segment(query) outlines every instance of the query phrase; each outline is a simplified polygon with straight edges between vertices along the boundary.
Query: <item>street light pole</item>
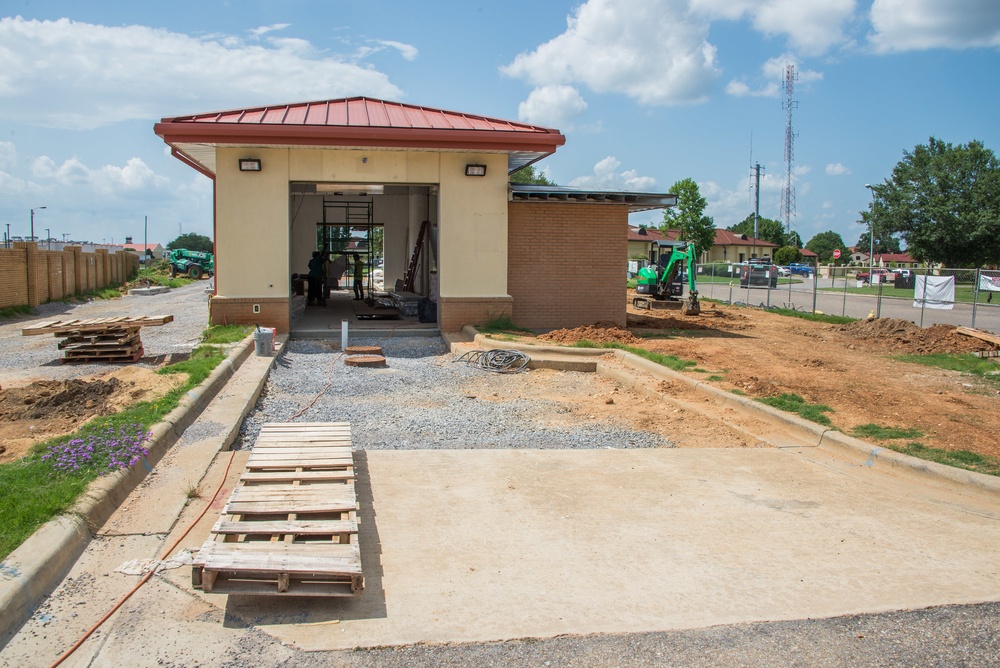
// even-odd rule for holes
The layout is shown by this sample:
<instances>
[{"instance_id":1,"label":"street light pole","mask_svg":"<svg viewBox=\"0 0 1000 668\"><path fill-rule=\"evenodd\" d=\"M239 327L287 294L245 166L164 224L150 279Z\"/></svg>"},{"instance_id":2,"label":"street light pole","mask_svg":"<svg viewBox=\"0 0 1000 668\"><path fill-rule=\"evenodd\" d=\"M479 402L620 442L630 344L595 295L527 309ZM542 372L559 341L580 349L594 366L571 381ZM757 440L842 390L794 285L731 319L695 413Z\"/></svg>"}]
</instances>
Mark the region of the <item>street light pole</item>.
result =
<instances>
[{"instance_id":1,"label":"street light pole","mask_svg":"<svg viewBox=\"0 0 1000 668\"><path fill-rule=\"evenodd\" d=\"M34 241L35 236L34 233L34 214L36 210L46 209L46 206L42 206L30 209L31 217L30 234L29 241Z\"/></svg>"},{"instance_id":2,"label":"street light pole","mask_svg":"<svg viewBox=\"0 0 1000 668\"><path fill-rule=\"evenodd\" d=\"M10 225L8 222L6 225L5 248L10 248Z\"/></svg>"},{"instance_id":3,"label":"street light pole","mask_svg":"<svg viewBox=\"0 0 1000 668\"><path fill-rule=\"evenodd\" d=\"M869 219L870 237L869 270L869 285L872 285L874 280L873 273L874 224L875 207L876 199L876 194L873 186L869 184L865 184L865 187L871 191L872 197L872 208Z\"/></svg>"},{"instance_id":4,"label":"street light pole","mask_svg":"<svg viewBox=\"0 0 1000 668\"><path fill-rule=\"evenodd\" d=\"M46 228L46 230L47 250L51 250L51 241L50 228Z\"/></svg>"}]
</instances>

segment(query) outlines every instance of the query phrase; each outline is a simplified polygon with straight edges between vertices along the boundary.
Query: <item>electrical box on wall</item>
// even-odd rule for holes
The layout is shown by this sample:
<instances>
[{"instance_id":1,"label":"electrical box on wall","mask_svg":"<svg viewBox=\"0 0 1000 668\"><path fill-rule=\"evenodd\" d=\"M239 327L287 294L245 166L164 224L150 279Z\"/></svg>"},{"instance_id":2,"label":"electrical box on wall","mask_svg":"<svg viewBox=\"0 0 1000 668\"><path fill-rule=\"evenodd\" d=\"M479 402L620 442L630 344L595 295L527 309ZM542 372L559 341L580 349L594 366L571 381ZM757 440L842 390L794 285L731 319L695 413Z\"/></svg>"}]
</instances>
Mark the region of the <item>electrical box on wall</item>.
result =
<instances>
[{"instance_id":1,"label":"electrical box on wall","mask_svg":"<svg viewBox=\"0 0 1000 668\"><path fill-rule=\"evenodd\" d=\"M258 304L253 304L253 305L252 309L254 314L259 314L260 312L260 305Z\"/></svg>"}]
</instances>

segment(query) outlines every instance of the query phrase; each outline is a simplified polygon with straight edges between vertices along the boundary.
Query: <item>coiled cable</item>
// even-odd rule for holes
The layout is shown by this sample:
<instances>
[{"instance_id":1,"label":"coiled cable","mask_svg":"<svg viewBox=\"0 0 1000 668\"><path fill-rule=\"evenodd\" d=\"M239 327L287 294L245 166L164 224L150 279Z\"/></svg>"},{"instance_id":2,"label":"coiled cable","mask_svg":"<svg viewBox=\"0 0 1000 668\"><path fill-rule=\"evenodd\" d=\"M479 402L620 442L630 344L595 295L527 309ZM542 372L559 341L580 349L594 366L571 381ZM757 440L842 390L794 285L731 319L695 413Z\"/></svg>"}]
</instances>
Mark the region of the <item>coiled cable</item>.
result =
<instances>
[{"instance_id":1,"label":"coiled cable","mask_svg":"<svg viewBox=\"0 0 1000 668\"><path fill-rule=\"evenodd\" d=\"M476 368L497 373L516 373L526 370L530 359L527 355L515 350L472 350L462 355L457 361L464 362Z\"/></svg>"}]
</instances>

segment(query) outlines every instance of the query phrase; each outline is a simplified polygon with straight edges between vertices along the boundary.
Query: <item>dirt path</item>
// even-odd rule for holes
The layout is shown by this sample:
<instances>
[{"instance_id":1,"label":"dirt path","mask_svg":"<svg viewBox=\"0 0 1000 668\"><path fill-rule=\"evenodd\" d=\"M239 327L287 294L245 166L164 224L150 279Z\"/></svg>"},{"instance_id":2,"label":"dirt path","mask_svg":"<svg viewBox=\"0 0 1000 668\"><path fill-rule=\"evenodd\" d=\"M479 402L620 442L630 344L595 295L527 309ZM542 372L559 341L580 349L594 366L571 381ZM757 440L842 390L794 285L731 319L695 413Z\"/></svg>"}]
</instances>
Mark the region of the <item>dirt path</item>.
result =
<instances>
[{"instance_id":1,"label":"dirt path","mask_svg":"<svg viewBox=\"0 0 1000 668\"><path fill-rule=\"evenodd\" d=\"M727 390L737 390L756 398L795 392L809 402L830 405L832 425L847 432L859 425L872 423L885 427L917 428L926 435L917 440L928 446L951 449L966 449L1000 458L1000 399L996 386L963 374L892 359L901 354L952 353L991 349L990 344L955 333L954 328L943 325L922 329L907 321L885 319L834 325L795 319L765 311L705 303L701 317L687 317L672 309L636 310L629 304L629 330L604 326L555 331L540 337L538 343L570 343L583 339L620 342L695 361L702 372L685 372ZM683 388L667 388L663 391L684 400Z\"/></svg>"}]
</instances>

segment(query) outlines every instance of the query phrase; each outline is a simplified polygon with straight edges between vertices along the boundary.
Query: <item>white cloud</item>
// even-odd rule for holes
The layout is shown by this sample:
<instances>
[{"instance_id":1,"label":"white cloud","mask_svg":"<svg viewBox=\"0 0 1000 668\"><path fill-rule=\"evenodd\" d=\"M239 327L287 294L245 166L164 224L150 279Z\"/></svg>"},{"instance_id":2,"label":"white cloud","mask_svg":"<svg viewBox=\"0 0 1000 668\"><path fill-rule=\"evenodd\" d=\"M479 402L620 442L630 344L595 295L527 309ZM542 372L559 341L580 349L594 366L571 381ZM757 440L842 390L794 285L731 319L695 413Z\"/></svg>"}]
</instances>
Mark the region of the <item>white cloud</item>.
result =
<instances>
[{"instance_id":1,"label":"white cloud","mask_svg":"<svg viewBox=\"0 0 1000 668\"><path fill-rule=\"evenodd\" d=\"M576 88L568 85L550 85L536 88L531 92L526 100L519 105L519 119L532 124L567 129L572 128L572 121L586 110L587 104Z\"/></svg>"},{"instance_id":2,"label":"white cloud","mask_svg":"<svg viewBox=\"0 0 1000 668\"><path fill-rule=\"evenodd\" d=\"M788 65L795 65L796 83L808 83L823 79L823 73L807 69L803 70L799 66L798 60L793 54L785 54L766 61L761 68L761 75L754 83L755 87L743 80L731 80L726 87L726 93L738 97L754 96L761 97L778 97L784 94L785 78Z\"/></svg>"},{"instance_id":3,"label":"white cloud","mask_svg":"<svg viewBox=\"0 0 1000 668\"><path fill-rule=\"evenodd\" d=\"M248 31L253 37L260 37L270 32L284 30L292 25L288 23L279 23L268 26L262 26Z\"/></svg>"},{"instance_id":4,"label":"white cloud","mask_svg":"<svg viewBox=\"0 0 1000 668\"><path fill-rule=\"evenodd\" d=\"M594 166L593 175L581 176L572 180L569 185L577 188L595 190L624 190L640 192L651 192L656 186L656 181L654 177L641 176L633 169L620 172L618 170L622 163L613 156L608 156L600 161Z\"/></svg>"},{"instance_id":5,"label":"white cloud","mask_svg":"<svg viewBox=\"0 0 1000 668\"><path fill-rule=\"evenodd\" d=\"M150 119L211 109L356 95L399 98L402 92L384 74L349 57L319 53L308 41L292 38L266 38L263 44L228 36L196 37L143 26L110 27L60 19L56 21L26 20L19 17L0 20L0 119L60 128L90 129L129 119Z\"/></svg>"},{"instance_id":6,"label":"white cloud","mask_svg":"<svg viewBox=\"0 0 1000 668\"><path fill-rule=\"evenodd\" d=\"M811 55L822 54L838 43L845 41L844 26L854 15L857 0L691 0L691 10L710 19L738 20L748 18L756 30L768 36L785 35L793 48L798 52Z\"/></svg>"},{"instance_id":7,"label":"white cloud","mask_svg":"<svg viewBox=\"0 0 1000 668\"><path fill-rule=\"evenodd\" d=\"M0 141L0 169L4 169L4 170L12 168L16 165L17 157L16 147L12 142Z\"/></svg>"},{"instance_id":8,"label":"white cloud","mask_svg":"<svg viewBox=\"0 0 1000 668\"><path fill-rule=\"evenodd\" d=\"M567 30L529 53L521 53L508 65L500 69L505 75L523 79L537 87L564 84L583 84L595 92L625 94L643 104L690 104L704 101L719 73L716 63L716 48L707 41L708 23L689 16L685 0L588 0L567 18Z\"/></svg>"},{"instance_id":9,"label":"white cloud","mask_svg":"<svg viewBox=\"0 0 1000 668\"><path fill-rule=\"evenodd\" d=\"M377 40L377 43L392 48L396 49L405 60L412 61L416 59L419 53L418 49L412 45L396 41L386 40Z\"/></svg>"},{"instance_id":10,"label":"white cloud","mask_svg":"<svg viewBox=\"0 0 1000 668\"><path fill-rule=\"evenodd\" d=\"M851 170L841 163L837 162L837 163L826 164L825 171L826 175L831 176L837 176L848 175L852 174Z\"/></svg>"},{"instance_id":11,"label":"white cloud","mask_svg":"<svg viewBox=\"0 0 1000 668\"><path fill-rule=\"evenodd\" d=\"M160 187L167 185L168 179L155 173L142 159L135 157L128 160L125 166L106 165L98 168L90 168L75 157L65 160L60 166L47 156L41 156L32 163L32 176L40 181L62 186L86 186L101 196Z\"/></svg>"},{"instance_id":12,"label":"white cloud","mask_svg":"<svg viewBox=\"0 0 1000 668\"><path fill-rule=\"evenodd\" d=\"M936 48L961 49L979 47L1000 47L1000 4L993 0L951 0L944 2L937 0L874 0L871 9L871 21L875 32L870 37L871 44L880 52L895 52Z\"/></svg>"},{"instance_id":13,"label":"white cloud","mask_svg":"<svg viewBox=\"0 0 1000 668\"><path fill-rule=\"evenodd\" d=\"M732 80L725 86L725 92L736 97L745 97L749 96L756 97L777 97L780 90L779 85L775 82L767 83L756 89L752 88L745 82L736 80Z\"/></svg>"}]
</instances>

